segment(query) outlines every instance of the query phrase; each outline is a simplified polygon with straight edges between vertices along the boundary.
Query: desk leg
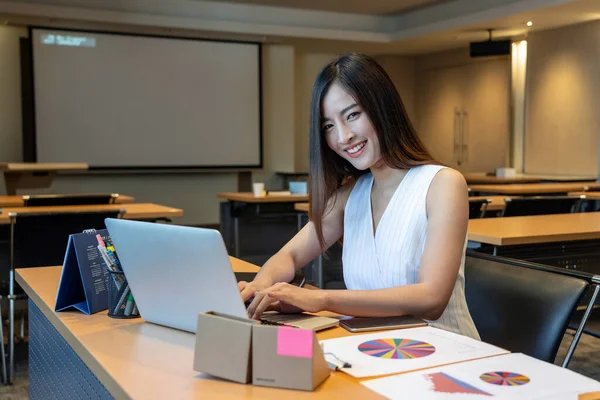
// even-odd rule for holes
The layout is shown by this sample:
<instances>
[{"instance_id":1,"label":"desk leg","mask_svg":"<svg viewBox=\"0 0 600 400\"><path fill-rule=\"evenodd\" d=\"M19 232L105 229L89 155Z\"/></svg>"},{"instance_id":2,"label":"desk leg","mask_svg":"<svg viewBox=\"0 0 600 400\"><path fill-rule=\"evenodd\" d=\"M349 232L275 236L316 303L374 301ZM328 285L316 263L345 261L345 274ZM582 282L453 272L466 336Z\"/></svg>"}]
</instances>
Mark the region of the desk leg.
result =
<instances>
[{"instance_id":1,"label":"desk leg","mask_svg":"<svg viewBox=\"0 0 600 400\"><path fill-rule=\"evenodd\" d=\"M239 241L239 220L237 216L236 215L233 219L234 223L234 257L239 258L240 251L239 246L240 246Z\"/></svg>"},{"instance_id":2,"label":"desk leg","mask_svg":"<svg viewBox=\"0 0 600 400\"><path fill-rule=\"evenodd\" d=\"M298 213L297 218L297 231L299 232L302 228L303 227L302 220L303 215L302 213Z\"/></svg>"},{"instance_id":3,"label":"desk leg","mask_svg":"<svg viewBox=\"0 0 600 400\"><path fill-rule=\"evenodd\" d=\"M8 341L9 359L8 382L10 384L12 383L15 375L14 368L15 364L14 353L14 316L15 310L14 287L14 271L13 269L10 270L9 285L9 324Z\"/></svg>"},{"instance_id":4,"label":"desk leg","mask_svg":"<svg viewBox=\"0 0 600 400\"><path fill-rule=\"evenodd\" d=\"M594 289L594 293L592 295L581 321L580 322L571 344L563 361L562 365L563 369L567 367L571 359L577 345L580 339L581 335L588 320L599 292L600 292L600 285L596 284Z\"/></svg>"},{"instance_id":5,"label":"desk leg","mask_svg":"<svg viewBox=\"0 0 600 400\"><path fill-rule=\"evenodd\" d=\"M323 278L323 256L321 255L320 254L317 260L317 268L315 276L315 282L317 286L318 287L322 289L324 285Z\"/></svg>"}]
</instances>

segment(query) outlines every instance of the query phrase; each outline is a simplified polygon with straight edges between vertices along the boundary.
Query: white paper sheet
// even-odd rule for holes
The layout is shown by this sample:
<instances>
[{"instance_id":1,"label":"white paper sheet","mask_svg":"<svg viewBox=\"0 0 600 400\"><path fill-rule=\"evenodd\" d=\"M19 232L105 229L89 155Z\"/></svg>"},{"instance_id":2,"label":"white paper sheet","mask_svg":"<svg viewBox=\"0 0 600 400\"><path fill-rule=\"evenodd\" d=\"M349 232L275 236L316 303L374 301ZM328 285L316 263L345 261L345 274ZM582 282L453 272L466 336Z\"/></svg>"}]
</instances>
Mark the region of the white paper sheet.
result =
<instances>
[{"instance_id":1,"label":"white paper sheet","mask_svg":"<svg viewBox=\"0 0 600 400\"><path fill-rule=\"evenodd\" d=\"M342 361L351 364L351 368L342 368L343 371L355 377L368 377L416 370L426 368L430 368L450 363L495 355L508 353L508 351L468 337L431 327L403 329L327 340L321 342L327 360L338 364ZM384 342L378 342L371 345L365 343L383 339Z\"/></svg>"},{"instance_id":2,"label":"white paper sheet","mask_svg":"<svg viewBox=\"0 0 600 400\"><path fill-rule=\"evenodd\" d=\"M569 370L536 359L519 353L515 353L466 362L362 382L368 388L390 399L400 399L413 398L421 400L458 399L463 400L483 400L491 396L497 399L528 399L533 400L578 399L578 394L600 390L600 383ZM497 372L513 373L503 379ZM484 381L485 377L491 377L489 382Z\"/></svg>"}]
</instances>

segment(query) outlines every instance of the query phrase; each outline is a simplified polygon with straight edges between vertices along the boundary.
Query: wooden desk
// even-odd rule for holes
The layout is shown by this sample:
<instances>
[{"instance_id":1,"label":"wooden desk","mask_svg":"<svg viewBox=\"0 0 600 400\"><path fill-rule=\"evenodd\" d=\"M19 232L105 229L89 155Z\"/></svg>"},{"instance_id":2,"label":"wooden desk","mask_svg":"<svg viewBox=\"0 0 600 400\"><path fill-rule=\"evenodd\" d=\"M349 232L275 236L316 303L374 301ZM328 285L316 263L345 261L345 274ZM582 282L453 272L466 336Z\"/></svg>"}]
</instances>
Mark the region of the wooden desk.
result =
<instances>
[{"instance_id":1,"label":"wooden desk","mask_svg":"<svg viewBox=\"0 0 600 400\"><path fill-rule=\"evenodd\" d=\"M305 212L308 213L309 209L309 203L305 202L301 202L303 203L297 203L294 205L294 209L301 212Z\"/></svg>"},{"instance_id":2,"label":"wooden desk","mask_svg":"<svg viewBox=\"0 0 600 400\"><path fill-rule=\"evenodd\" d=\"M13 195L15 196L0 196L0 207L22 207L24 204L22 196ZM135 199L134 197L123 195L119 195L116 200L116 204L126 204L133 203Z\"/></svg>"},{"instance_id":3,"label":"wooden desk","mask_svg":"<svg viewBox=\"0 0 600 400\"><path fill-rule=\"evenodd\" d=\"M488 204L487 209L489 211L499 211L504 209L505 205L505 196L474 196L469 198L469 200L477 200L490 199L491 203ZM305 202L301 203L297 203L294 205L294 209L300 212L309 212L309 203Z\"/></svg>"},{"instance_id":4,"label":"wooden desk","mask_svg":"<svg viewBox=\"0 0 600 400\"><path fill-rule=\"evenodd\" d=\"M497 185L470 185L471 192L500 194L507 195L531 195L554 194L558 194L572 192L594 190L598 190L600 186L599 182L574 182L570 183L541 183Z\"/></svg>"},{"instance_id":5,"label":"wooden desk","mask_svg":"<svg viewBox=\"0 0 600 400\"><path fill-rule=\"evenodd\" d=\"M600 212L592 212L588 213L581 213L512 217L475 219L469 220L468 231L468 240L496 246L531 244L596 239L600 239Z\"/></svg>"},{"instance_id":6,"label":"wooden desk","mask_svg":"<svg viewBox=\"0 0 600 400\"><path fill-rule=\"evenodd\" d=\"M240 226L245 221L253 221L269 214L270 220L263 219L265 225L263 230L272 236L264 243L269 243L271 247L260 252L273 254L281 248L294 235L293 227L286 224L283 217L279 222L275 221L276 216L284 217L295 216L294 203L308 201L308 195L267 195L263 197L256 197L250 192L223 192L217 194L218 199L228 200L220 204L220 220L221 230L228 252L238 258L256 257L256 254L251 254L247 247L246 252L241 251L241 231ZM248 259L250 261L261 264L263 261ZM251 229L247 223L247 229Z\"/></svg>"},{"instance_id":7,"label":"wooden desk","mask_svg":"<svg viewBox=\"0 0 600 400\"><path fill-rule=\"evenodd\" d=\"M516 176L512 178L508 178L498 177L491 175L487 175L484 173L464 173L463 175L465 179L468 184L503 184L526 183L536 183L541 181L540 178L521 176Z\"/></svg>"},{"instance_id":8,"label":"wooden desk","mask_svg":"<svg viewBox=\"0 0 600 400\"><path fill-rule=\"evenodd\" d=\"M308 195L299 195L295 194L285 195L267 195L263 197L255 197L252 192L222 192L217 194L217 198L224 199L229 201L233 201L249 203L292 203L308 201Z\"/></svg>"},{"instance_id":9,"label":"wooden desk","mask_svg":"<svg viewBox=\"0 0 600 400\"><path fill-rule=\"evenodd\" d=\"M340 372L335 372L313 392L286 390L239 384L217 379L193 370L194 338L193 334L143 322L141 319L123 320L108 318L105 311L89 316L76 312L54 313L54 308L61 267L17 269L16 280L30 297L30 354L46 354L46 360L32 356L30 360L30 389L64 390L65 382L72 383L86 374L100 381L85 389L93 392L95 386L116 398L151 399L222 399L245 398L276 399L302 399L310 397L328 399L378 399L383 398L363 386L355 378ZM319 340L351 335L342 328L337 327L318 333ZM250 272L258 270L256 266L232 258L233 269L240 272ZM53 362L51 374L34 367L44 362ZM66 351L57 351L64 339ZM53 376L60 376L65 379L51 381ZM61 363L61 357L69 357L68 362Z\"/></svg>"},{"instance_id":10,"label":"wooden desk","mask_svg":"<svg viewBox=\"0 0 600 400\"><path fill-rule=\"evenodd\" d=\"M151 203L132 203L130 204L87 205L75 206L52 206L30 207L15 207L3 208L0 213L0 225L5 224L9 224L10 220L8 214L12 212L25 213L71 211L85 211L108 210L115 210L124 209L125 213L124 218L129 219L141 220L152 219L167 218L183 216L183 210Z\"/></svg>"},{"instance_id":11,"label":"wooden desk","mask_svg":"<svg viewBox=\"0 0 600 400\"><path fill-rule=\"evenodd\" d=\"M54 178L58 172L65 171L84 170L88 170L88 164L84 163L0 163L0 171L4 171L4 176L7 195L16 195L17 189L24 188L45 188L50 187Z\"/></svg>"},{"instance_id":12,"label":"wooden desk","mask_svg":"<svg viewBox=\"0 0 600 400\"><path fill-rule=\"evenodd\" d=\"M585 192L570 192L567 194L574 196L576 196L585 195L587 199L592 200L600 200L600 191L589 191Z\"/></svg>"}]
</instances>

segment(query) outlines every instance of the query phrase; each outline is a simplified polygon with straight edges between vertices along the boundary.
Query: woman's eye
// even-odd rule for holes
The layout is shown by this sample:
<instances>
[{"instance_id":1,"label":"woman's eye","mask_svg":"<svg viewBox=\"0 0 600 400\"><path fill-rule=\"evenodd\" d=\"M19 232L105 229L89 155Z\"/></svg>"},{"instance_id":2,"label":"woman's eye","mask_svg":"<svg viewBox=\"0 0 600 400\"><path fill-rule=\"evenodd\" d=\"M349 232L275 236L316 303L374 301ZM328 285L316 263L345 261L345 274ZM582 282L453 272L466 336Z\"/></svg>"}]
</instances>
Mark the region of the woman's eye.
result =
<instances>
[{"instance_id":1,"label":"woman's eye","mask_svg":"<svg viewBox=\"0 0 600 400\"><path fill-rule=\"evenodd\" d=\"M356 111L351 113L350 113L347 118L349 120L356 119L360 113L361 112Z\"/></svg>"},{"instance_id":2,"label":"woman's eye","mask_svg":"<svg viewBox=\"0 0 600 400\"><path fill-rule=\"evenodd\" d=\"M333 125L331 124L327 124L323 126L323 131L326 132L332 129L333 127Z\"/></svg>"}]
</instances>

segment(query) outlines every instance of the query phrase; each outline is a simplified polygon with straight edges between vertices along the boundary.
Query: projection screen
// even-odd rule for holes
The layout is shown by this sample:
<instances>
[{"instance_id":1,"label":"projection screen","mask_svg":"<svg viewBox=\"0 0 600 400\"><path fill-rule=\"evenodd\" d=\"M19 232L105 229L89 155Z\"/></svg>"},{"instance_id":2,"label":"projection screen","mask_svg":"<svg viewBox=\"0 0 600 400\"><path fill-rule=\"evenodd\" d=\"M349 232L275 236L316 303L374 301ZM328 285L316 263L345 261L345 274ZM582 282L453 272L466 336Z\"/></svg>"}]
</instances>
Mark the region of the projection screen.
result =
<instances>
[{"instance_id":1,"label":"projection screen","mask_svg":"<svg viewBox=\"0 0 600 400\"><path fill-rule=\"evenodd\" d=\"M91 168L173 168L214 167L219 168L262 167L261 136L260 44L127 35L118 34L31 28L35 117L35 150L37 162L87 162Z\"/></svg>"}]
</instances>

